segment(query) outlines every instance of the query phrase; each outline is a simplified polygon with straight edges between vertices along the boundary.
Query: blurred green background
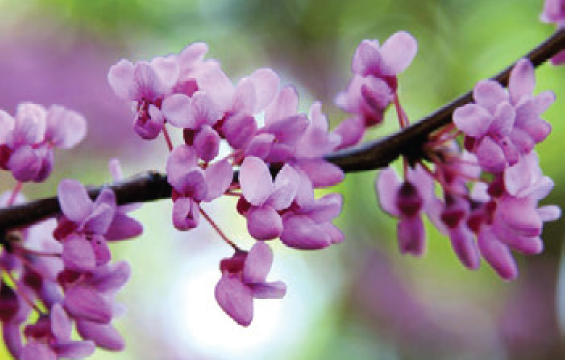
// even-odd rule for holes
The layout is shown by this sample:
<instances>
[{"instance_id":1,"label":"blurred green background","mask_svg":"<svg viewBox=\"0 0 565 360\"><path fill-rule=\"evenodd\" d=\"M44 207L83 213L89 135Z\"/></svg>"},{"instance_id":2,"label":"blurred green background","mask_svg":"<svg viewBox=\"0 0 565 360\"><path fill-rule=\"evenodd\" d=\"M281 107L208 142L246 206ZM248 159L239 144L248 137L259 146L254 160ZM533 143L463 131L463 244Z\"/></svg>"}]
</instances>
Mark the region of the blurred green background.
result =
<instances>
[{"instance_id":1,"label":"blurred green background","mask_svg":"<svg viewBox=\"0 0 565 360\"><path fill-rule=\"evenodd\" d=\"M345 196L344 210L338 221L346 233L346 242L319 252L297 252L275 244L275 266L270 279L286 281L289 294L282 300L256 301L255 322L247 329L240 328L223 314L213 299L213 289L220 276L217 263L231 252L206 225L189 233L176 232L170 224L170 201L147 204L135 214L147 226L143 237L113 246L114 258L131 261L133 278L119 296L130 312L115 322L128 343L123 353L97 352L91 359L387 359L565 359L565 266L562 262L563 221L547 224L544 230L545 252L537 257L517 256L521 275L513 283L502 282L484 262L476 273L462 269L446 239L430 229L427 255L420 259L399 256L395 238L395 222L380 211L373 189L375 171L361 174L350 174L339 189ZM414 121L471 88L479 80L498 72L551 34L554 27L538 22L542 0L160 0L0 0L0 108L13 112L18 101L33 101L46 105L58 103L85 113L89 121L89 138L76 150L56 154L56 170L47 183L23 188L29 199L54 195L57 182L66 176L97 185L110 181L106 163L114 156L121 160L126 177L147 169L164 170L167 153L164 141L143 142L130 129L132 117L127 106L114 96L106 82L107 69L121 58L138 60L180 51L190 42L203 41L210 45L209 58L220 59L227 74L235 80L259 67L273 67L287 83L296 84L301 94L301 107L305 112L315 99L321 100L333 126L346 117L333 104L334 96L347 85L352 54L362 39L385 39L398 30L408 30L418 39L419 51L411 67L400 76L400 97L410 118ZM565 151L563 113L565 109L565 69L544 65L537 71L538 91L554 89L558 100L543 116L553 124L554 133L539 149L543 170L557 183L554 191L543 203L565 205L565 171L561 162ZM234 240L250 246L244 223L235 216L234 203L223 201L205 206ZM369 135L376 137L397 129L395 117L389 111L385 126ZM1 189L13 187L12 178L1 173ZM9 358L3 349L0 358Z\"/></svg>"}]
</instances>

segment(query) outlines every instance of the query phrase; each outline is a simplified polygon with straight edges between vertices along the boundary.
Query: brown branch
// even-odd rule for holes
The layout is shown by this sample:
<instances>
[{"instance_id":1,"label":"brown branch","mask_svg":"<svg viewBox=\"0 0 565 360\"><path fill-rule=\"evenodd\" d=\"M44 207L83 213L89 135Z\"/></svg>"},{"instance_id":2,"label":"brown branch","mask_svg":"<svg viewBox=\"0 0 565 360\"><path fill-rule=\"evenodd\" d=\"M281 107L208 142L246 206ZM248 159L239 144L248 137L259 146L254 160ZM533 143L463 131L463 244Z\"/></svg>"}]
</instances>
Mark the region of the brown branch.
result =
<instances>
[{"instance_id":1,"label":"brown branch","mask_svg":"<svg viewBox=\"0 0 565 360\"><path fill-rule=\"evenodd\" d=\"M337 152L326 156L327 160L337 165L345 172L352 172L372 170L388 166L393 161L401 155L413 160L422 156L422 146L426 141L429 134L450 122L453 111L457 108L472 101L472 91L468 92L407 128L392 135L376 141L365 143L357 147ZM147 202L171 197L171 189L165 175L150 171L131 179L107 186L114 190L119 205L137 202ZM12 229L29 225L42 219L57 215L61 210L56 196L33 201L23 204L0 209L0 230ZM537 67L565 48L565 29L560 29L536 48L525 56ZM492 78L505 86L508 82L509 75L514 63L499 74ZM89 189L90 198L96 198L103 187Z\"/></svg>"}]
</instances>

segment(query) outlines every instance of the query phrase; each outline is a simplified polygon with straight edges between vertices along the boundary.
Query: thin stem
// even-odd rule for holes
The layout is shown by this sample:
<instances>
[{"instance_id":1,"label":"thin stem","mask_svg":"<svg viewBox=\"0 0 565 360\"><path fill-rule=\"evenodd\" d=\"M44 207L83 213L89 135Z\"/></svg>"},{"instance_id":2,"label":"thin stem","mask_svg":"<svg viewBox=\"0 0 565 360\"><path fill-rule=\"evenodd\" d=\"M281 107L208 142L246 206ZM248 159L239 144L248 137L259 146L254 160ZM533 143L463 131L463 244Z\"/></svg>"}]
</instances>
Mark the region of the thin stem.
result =
<instances>
[{"instance_id":1,"label":"thin stem","mask_svg":"<svg viewBox=\"0 0 565 360\"><path fill-rule=\"evenodd\" d=\"M398 97L398 93L394 93L394 99L393 101L397 115L399 122L400 128L402 129L408 126L409 122L405 112L404 111L401 105Z\"/></svg>"},{"instance_id":2,"label":"thin stem","mask_svg":"<svg viewBox=\"0 0 565 360\"><path fill-rule=\"evenodd\" d=\"M17 196L21 190L23 186L23 183L19 181L18 181L11 193L9 200L8 198L7 206L12 206L14 203Z\"/></svg>"},{"instance_id":3,"label":"thin stem","mask_svg":"<svg viewBox=\"0 0 565 360\"><path fill-rule=\"evenodd\" d=\"M9 270L3 269L5 274L10 280L13 284L14 291L32 308L40 315L44 314L44 311L36 304L24 293L18 288L16 279L13 276Z\"/></svg>"},{"instance_id":4,"label":"thin stem","mask_svg":"<svg viewBox=\"0 0 565 360\"><path fill-rule=\"evenodd\" d=\"M205 211L200 207L200 211L203 216L215 230L225 242L229 245L236 251L241 251L237 245L228 238L225 234L217 225Z\"/></svg>"},{"instance_id":5,"label":"thin stem","mask_svg":"<svg viewBox=\"0 0 565 360\"><path fill-rule=\"evenodd\" d=\"M167 144L169 151L172 152L173 150L173 145L171 139L167 130L166 125L163 125L163 134Z\"/></svg>"}]
</instances>

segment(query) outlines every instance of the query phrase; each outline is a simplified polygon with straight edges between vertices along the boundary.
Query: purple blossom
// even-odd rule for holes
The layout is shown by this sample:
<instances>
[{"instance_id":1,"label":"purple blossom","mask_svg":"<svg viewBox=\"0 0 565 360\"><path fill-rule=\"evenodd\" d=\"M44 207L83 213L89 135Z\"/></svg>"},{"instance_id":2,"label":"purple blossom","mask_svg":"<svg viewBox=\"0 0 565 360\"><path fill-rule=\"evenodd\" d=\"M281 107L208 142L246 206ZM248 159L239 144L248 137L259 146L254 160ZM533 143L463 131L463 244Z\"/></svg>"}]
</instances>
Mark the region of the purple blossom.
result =
<instances>
[{"instance_id":1,"label":"purple blossom","mask_svg":"<svg viewBox=\"0 0 565 360\"><path fill-rule=\"evenodd\" d=\"M135 103L136 113L134 121L134 129L143 139L153 139L157 137L162 129L164 124L164 118L160 109L161 102L166 94L170 93L177 82L180 73L180 69L176 59L170 57L168 58L156 58L149 63L144 61L133 64L126 60L122 60L110 68L108 75L108 80L112 88L118 97Z\"/></svg>"},{"instance_id":2,"label":"purple blossom","mask_svg":"<svg viewBox=\"0 0 565 360\"><path fill-rule=\"evenodd\" d=\"M0 133L0 167L10 170L16 180L23 182L33 181L38 182L44 181L49 175L53 166L53 146L66 149L73 147L83 139L86 131L86 124L84 118L76 112L55 105L46 110L42 106L30 103L23 103L18 106L14 119L8 113L1 111L0 116L0 125L3 129Z\"/></svg>"},{"instance_id":3,"label":"purple blossom","mask_svg":"<svg viewBox=\"0 0 565 360\"><path fill-rule=\"evenodd\" d=\"M297 173L290 165L286 164L283 167L278 173L273 181L269 168L262 160L256 157L249 156L244 159L240 169L240 184L244 199L249 205L247 210L244 215L247 219L247 225L250 235L259 240L267 240L279 237L283 231L283 222L279 212L288 208L293 201L298 188L299 181L299 177Z\"/></svg>"},{"instance_id":4,"label":"purple blossom","mask_svg":"<svg viewBox=\"0 0 565 360\"><path fill-rule=\"evenodd\" d=\"M419 165L414 169L408 169L405 182L401 183L396 173L392 168L388 168L382 171L376 180L375 185L376 191L379 197L380 204L383 210L391 215L399 218L397 232L399 243L401 253L409 253L416 256L421 256L425 249L425 234L421 215L421 211L427 208L433 196L433 181L429 174Z\"/></svg>"},{"instance_id":5,"label":"purple blossom","mask_svg":"<svg viewBox=\"0 0 565 360\"><path fill-rule=\"evenodd\" d=\"M337 105L347 112L358 115L364 121L363 126L372 126L382 122L384 111L394 99L397 88L397 76L409 66L417 52L417 42L409 33L403 31L393 34L381 47L378 40L363 40L355 52L352 63L352 70L354 76L345 92L340 92L336 98ZM354 132L359 133L360 129Z\"/></svg>"},{"instance_id":6,"label":"purple blossom","mask_svg":"<svg viewBox=\"0 0 565 360\"><path fill-rule=\"evenodd\" d=\"M547 122L539 117L554 101L554 96L552 92L548 91L535 96L532 93L535 83L534 70L532 64L526 59L522 59L516 64L511 73L507 92L499 83L492 80L483 80L476 85L473 92L475 103L465 105L455 110L453 120L458 129L464 132L467 138L466 143L467 149L476 153L480 166L487 171L494 173L500 173L508 166L514 165L518 160L520 154L526 154L530 152L536 143L543 141L550 133L551 127Z\"/></svg>"},{"instance_id":7,"label":"purple blossom","mask_svg":"<svg viewBox=\"0 0 565 360\"><path fill-rule=\"evenodd\" d=\"M266 282L266 278L271 268L273 257L272 252L268 245L262 242L256 242L249 252L237 251L231 258L223 259L220 265L222 276L215 289L215 298L222 309L239 324L243 326L249 326L253 318L253 299L272 299L285 297L286 289L286 285L282 282Z\"/></svg>"},{"instance_id":8,"label":"purple blossom","mask_svg":"<svg viewBox=\"0 0 565 360\"><path fill-rule=\"evenodd\" d=\"M227 189L231 183L233 178L233 169L230 163L226 159L212 163L203 170L198 164L198 157L195 149L186 145L181 145L173 150L168 159L167 164L167 179L173 188L173 223L176 228L180 230L188 230L197 226L199 222L199 202L204 201L209 202L221 196Z\"/></svg>"}]
</instances>

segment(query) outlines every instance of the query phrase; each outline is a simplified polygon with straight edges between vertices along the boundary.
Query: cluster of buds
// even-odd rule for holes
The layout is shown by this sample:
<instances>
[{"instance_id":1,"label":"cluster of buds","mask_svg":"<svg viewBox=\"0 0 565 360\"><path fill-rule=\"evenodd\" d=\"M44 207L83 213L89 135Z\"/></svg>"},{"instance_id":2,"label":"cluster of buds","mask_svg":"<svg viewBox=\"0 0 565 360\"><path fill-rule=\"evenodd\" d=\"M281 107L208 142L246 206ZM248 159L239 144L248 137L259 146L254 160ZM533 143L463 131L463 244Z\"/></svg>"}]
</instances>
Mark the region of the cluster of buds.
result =
<instances>
[{"instance_id":1,"label":"cluster of buds","mask_svg":"<svg viewBox=\"0 0 565 360\"><path fill-rule=\"evenodd\" d=\"M540 238L544 222L560 218L560 209L556 206L538 206L539 201L548 195L553 187L552 179L542 174L534 147L549 135L552 126L539 116L554 102L554 95L550 90L533 96L535 81L533 65L528 60L524 59L517 62L510 75L508 90L493 80L483 80L476 85L473 92L474 103L457 108L453 114L453 123L433 134L425 147L425 155L432 163L432 167L422 162L412 169L405 166L406 179L401 185L393 169L384 170L377 179L376 187L383 209L392 215L399 217L398 234L401 252L420 256L424 250L425 235L421 218L425 212L435 225L450 238L455 253L467 268L478 269L481 255L504 280L514 279L519 273L510 249L527 254L536 254L542 251L543 244ZM441 199L436 196L434 181L438 183L441 190ZM460 135L464 135L461 143L455 140Z\"/></svg>"}]
</instances>

